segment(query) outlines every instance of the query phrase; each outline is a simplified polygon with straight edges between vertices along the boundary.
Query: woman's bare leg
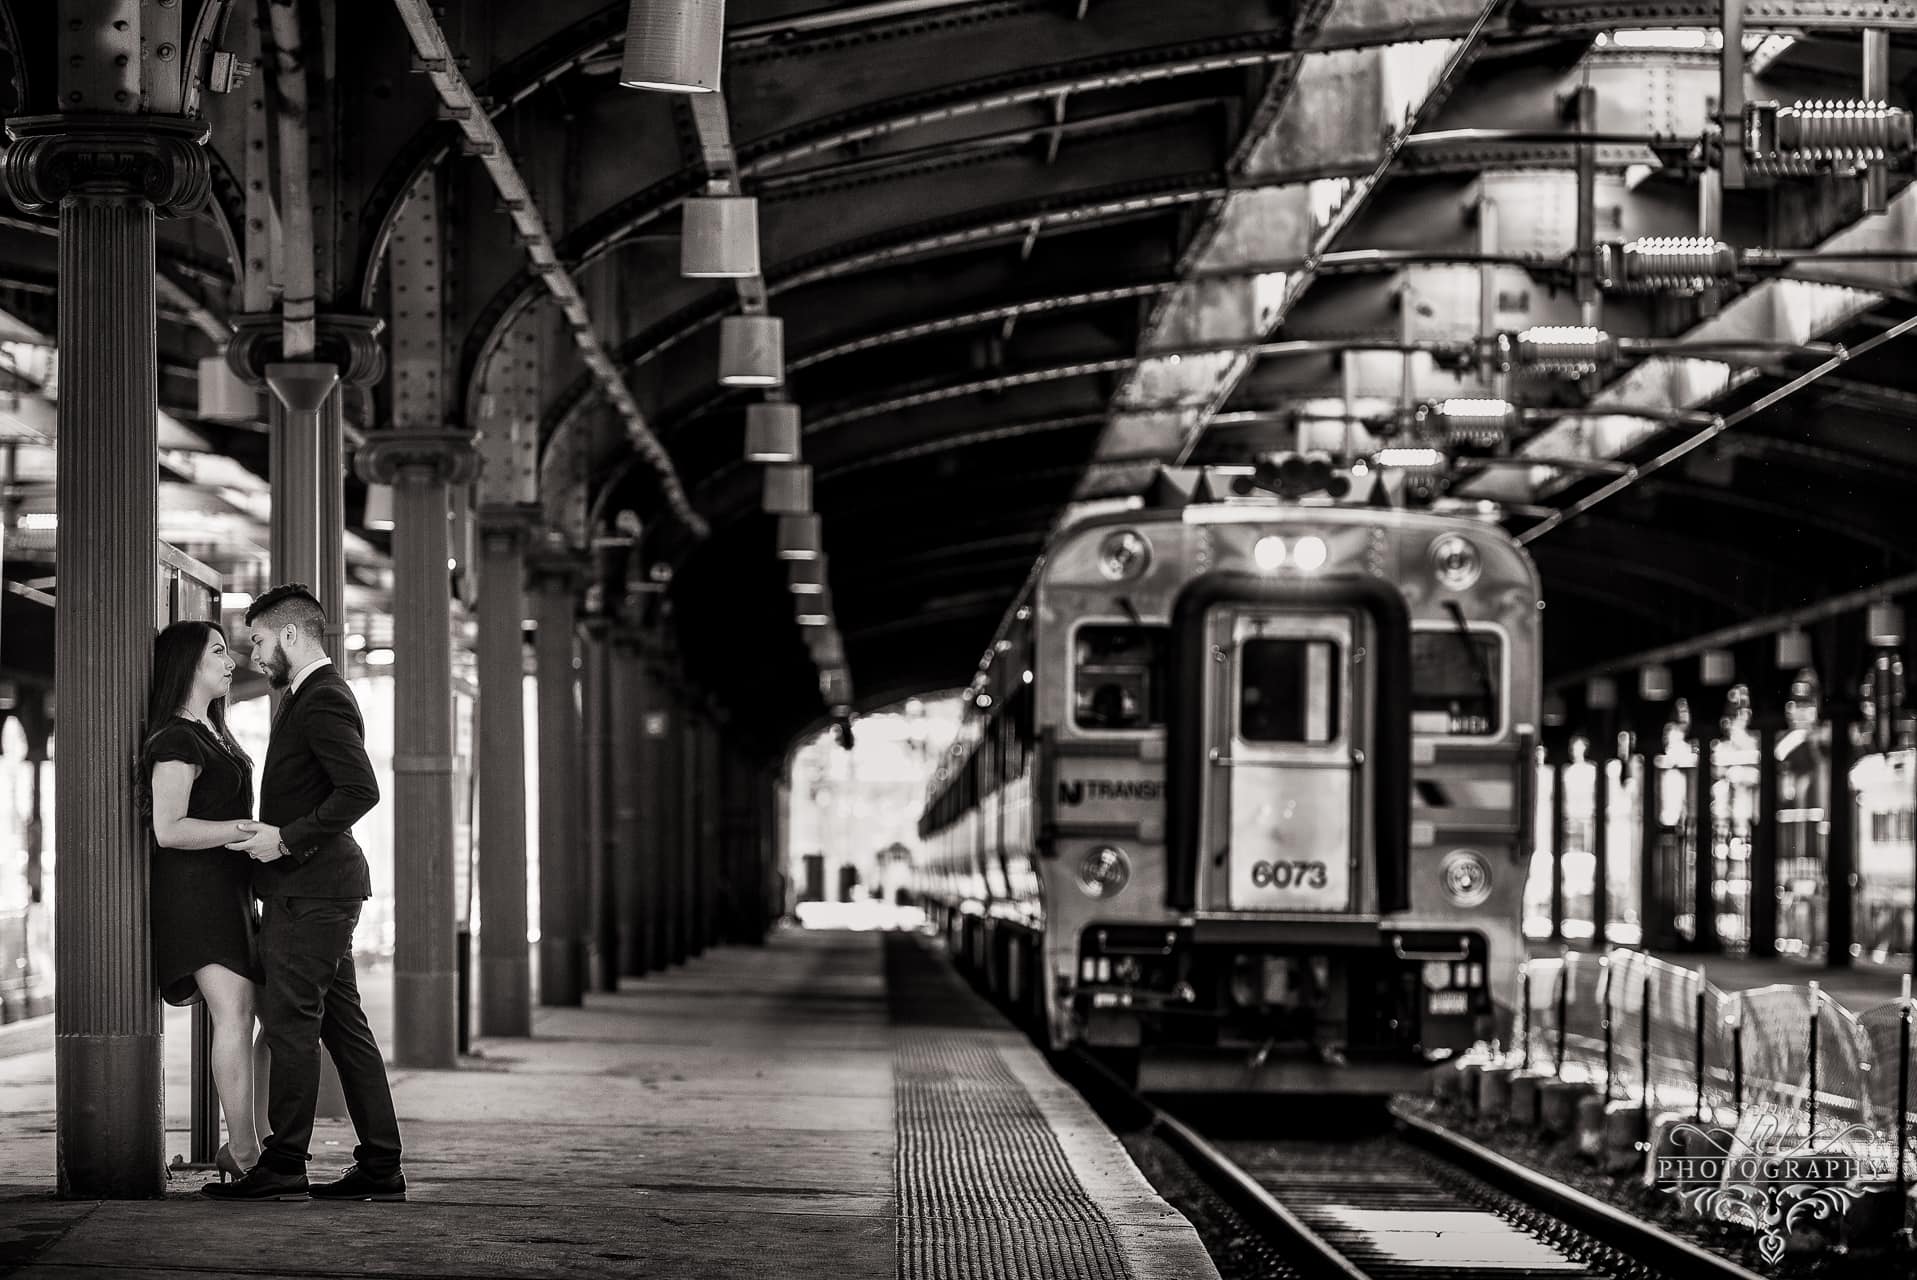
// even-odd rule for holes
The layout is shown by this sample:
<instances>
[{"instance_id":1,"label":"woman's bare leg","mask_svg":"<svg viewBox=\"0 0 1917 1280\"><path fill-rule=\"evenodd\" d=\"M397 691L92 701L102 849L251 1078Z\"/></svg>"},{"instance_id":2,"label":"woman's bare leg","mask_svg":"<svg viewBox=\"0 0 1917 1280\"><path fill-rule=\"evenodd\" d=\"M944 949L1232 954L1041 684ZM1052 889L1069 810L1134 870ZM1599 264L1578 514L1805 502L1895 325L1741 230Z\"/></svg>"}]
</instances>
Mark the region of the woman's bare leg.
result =
<instances>
[{"instance_id":1,"label":"woman's bare leg","mask_svg":"<svg viewBox=\"0 0 1917 1280\"><path fill-rule=\"evenodd\" d=\"M261 1155L261 1142L255 1122L253 1054L255 991L252 981L218 964L201 967L195 974L213 1023L211 1067L224 1114L230 1151L243 1167L250 1167Z\"/></svg>"}]
</instances>

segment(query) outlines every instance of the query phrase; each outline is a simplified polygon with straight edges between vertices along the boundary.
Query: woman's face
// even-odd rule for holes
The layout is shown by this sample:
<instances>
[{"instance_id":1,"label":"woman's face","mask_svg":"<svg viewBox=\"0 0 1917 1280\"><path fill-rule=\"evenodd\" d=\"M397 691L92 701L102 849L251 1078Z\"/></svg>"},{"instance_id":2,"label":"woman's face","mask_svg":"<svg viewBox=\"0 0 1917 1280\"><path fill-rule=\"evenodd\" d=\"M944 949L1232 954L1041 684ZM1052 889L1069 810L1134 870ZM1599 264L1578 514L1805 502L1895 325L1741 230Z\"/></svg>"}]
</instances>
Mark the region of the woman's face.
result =
<instances>
[{"instance_id":1,"label":"woman's face","mask_svg":"<svg viewBox=\"0 0 1917 1280\"><path fill-rule=\"evenodd\" d=\"M195 673L195 685L212 700L228 695L235 664L228 650L224 636L216 629L210 629L206 645Z\"/></svg>"}]
</instances>

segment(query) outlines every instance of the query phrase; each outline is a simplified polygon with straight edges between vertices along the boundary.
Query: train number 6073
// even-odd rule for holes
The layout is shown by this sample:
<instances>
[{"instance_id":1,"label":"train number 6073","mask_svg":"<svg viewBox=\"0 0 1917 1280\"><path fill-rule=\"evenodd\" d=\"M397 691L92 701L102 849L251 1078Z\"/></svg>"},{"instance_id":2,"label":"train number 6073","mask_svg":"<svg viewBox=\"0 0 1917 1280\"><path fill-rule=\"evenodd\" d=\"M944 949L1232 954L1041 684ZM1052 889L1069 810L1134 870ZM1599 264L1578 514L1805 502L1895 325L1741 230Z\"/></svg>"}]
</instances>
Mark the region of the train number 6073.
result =
<instances>
[{"instance_id":1,"label":"train number 6073","mask_svg":"<svg viewBox=\"0 0 1917 1280\"><path fill-rule=\"evenodd\" d=\"M1257 888L1273 887L1283 889L1292 887L1321 889L1327 886L1327 865L1319 861L1282 860L1273 862L1262 861L1255 863L1251 869L1251 880Z\"/></svg>"}]
</instances>

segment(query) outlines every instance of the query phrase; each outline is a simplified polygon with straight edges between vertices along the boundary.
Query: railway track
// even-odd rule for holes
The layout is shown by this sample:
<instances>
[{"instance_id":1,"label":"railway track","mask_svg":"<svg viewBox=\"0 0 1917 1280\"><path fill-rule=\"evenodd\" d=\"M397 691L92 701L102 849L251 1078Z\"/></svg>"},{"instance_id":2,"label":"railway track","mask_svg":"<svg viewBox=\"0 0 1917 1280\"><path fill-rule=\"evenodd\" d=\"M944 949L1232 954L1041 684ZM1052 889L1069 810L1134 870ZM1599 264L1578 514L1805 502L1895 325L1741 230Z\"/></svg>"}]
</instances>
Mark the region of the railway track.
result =
<instances>
[{"instance_id":1,"label":"railway track","mask_svg":"<svg viewBox=\"0 0 1917 1280\"><path fill-rule=\"evenodd\" d=\"M1233 1123L1191 1123L1138 1096L1088 1058L1072 1073L1095 1093L1106 1114L1140 1124L1169 1146L1214 1193L1271 1242L1271 1251L1299 1276L1360 1280L1510 1280L1534 1276L1552 1280L1655 1280L1759 1280L1755 1273L1514 1163L1415 1116L1393 1111L1368 1132L1327 1137L1223 1137L1218 1131Z\"/></svg>"}]
</instances>

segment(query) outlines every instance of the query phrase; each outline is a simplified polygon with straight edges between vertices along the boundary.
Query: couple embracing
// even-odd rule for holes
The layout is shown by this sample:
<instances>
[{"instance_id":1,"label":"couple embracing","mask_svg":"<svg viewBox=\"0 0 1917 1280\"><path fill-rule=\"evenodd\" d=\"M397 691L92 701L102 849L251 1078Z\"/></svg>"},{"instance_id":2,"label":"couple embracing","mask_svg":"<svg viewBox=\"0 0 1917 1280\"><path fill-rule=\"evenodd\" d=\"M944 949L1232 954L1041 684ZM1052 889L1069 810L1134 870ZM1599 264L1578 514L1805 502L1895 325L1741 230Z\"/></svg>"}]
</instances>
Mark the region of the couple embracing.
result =
<instances>
[{"instance_id":1,"label":"couple embracing","mask_svg":"<svg viewBox=\"0 0 1917 1280\"><path fill-rule=\"evenodd\" d=\"M350 829L379 800L357 702L324 651L325 613L306 585L286 583L263 594L244 615L252 660L282 695L269 740L257 819L253 815L252 761L227 729L224 710L237 658L214 623L180 621L158 635L142 765L153 832L152 919L156 976L164 999L175 1005L206 1001L213 1025L212 1067L229 1138L216 1157L223 1179L201 1189L210 1198L237 1201L296 1199L405 1200L398 1125L382 1058L362 1009L352 959L352 934L371 887L367 862ZM335 1062L358 1141L352 1164L337 1181L310 1184L306 1172L319 1088L322 1045ZM272 1132L261 1141L254 1118L253 1026L257 1008L271 1056L267 1110Z\"/></svg>"}]
</instances>

